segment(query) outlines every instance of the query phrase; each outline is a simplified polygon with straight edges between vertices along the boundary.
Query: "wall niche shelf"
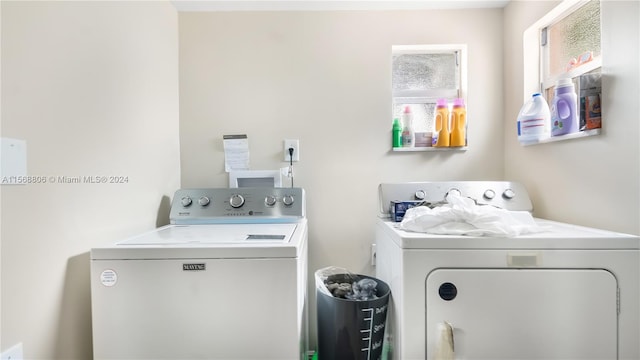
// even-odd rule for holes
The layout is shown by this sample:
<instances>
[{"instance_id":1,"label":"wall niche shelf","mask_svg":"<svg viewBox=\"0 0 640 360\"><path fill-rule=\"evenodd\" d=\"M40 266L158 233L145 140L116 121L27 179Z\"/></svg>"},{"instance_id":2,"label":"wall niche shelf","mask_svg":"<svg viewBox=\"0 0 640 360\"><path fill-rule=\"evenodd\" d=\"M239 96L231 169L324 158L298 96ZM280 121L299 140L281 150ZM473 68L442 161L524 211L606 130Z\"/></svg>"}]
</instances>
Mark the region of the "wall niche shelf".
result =
<instances>
[{"instance_id":1,"label":"wall niche shelf","mask_svg":"<svg viewBox=\"0 0 640 360\"><path fill-rule=\"evenodd\" d=\"M467 151L467 146L462 147L420 147L392 148L392 152L462 152Z\"/></svg>"},{"instance_id":2,"label":"wall niche shelf","mask_svg":"<svg viewBox=\"0 0 640 360\"><path fill-rule=\"evenodd\" d=\"M601 129L599 128L597 129L586 130L578 132L560 136L556 136L537 141L520 143L523 146L529 146L542 144L555 142L576 139L599 135L601 134Z\"/></svg>"}]
</instances>

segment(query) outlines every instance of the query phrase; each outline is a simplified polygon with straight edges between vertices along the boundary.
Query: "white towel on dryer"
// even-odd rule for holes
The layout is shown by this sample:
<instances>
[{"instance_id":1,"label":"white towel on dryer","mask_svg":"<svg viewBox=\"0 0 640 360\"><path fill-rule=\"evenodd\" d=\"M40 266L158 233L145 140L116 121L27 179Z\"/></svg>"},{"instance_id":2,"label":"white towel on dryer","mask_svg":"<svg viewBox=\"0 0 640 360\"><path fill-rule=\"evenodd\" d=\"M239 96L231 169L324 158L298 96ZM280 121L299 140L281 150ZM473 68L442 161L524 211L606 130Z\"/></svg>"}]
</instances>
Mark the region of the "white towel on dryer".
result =
<instances>
[{"instance_id":1,"label":"white towel on dryer","mask_svg":"<svg viewBox=\"0 0 640 360\"><path fill-rule=\"evenodd\" d=\"M446 199L447 203L437 207L417 206L407 210L399 227L404 230L416 232L445 235L491 236L496 237L511 237L529 233L541 232L547 230L537 224L530 213L526 211L511 211L486 205L477 205L474 200L453 193L448 195Z\"/></svg>"},{"instance_id":2,"label":"white towel on dryer","mask_svg":"<svg viewBox=\"0 0 640 360\"><path fill-rule=\"evenodd\" d=\"M455 360L454 347L454 341L453 328L451 324L447 322L443 322L438 324L439 332L439 338L434 351L433 360Z\"/></svg>"}]
</instances>

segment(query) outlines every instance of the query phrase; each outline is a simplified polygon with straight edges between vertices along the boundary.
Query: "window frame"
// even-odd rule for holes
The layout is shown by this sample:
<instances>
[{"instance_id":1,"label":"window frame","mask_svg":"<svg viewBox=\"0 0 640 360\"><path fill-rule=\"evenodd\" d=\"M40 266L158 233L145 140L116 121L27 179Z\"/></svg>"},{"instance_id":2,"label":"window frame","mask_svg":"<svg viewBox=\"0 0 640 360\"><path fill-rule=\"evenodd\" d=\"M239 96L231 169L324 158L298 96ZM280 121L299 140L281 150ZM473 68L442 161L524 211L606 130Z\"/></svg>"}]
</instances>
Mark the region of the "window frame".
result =
<instances>
[{"instance_id":1,"label":"window frame","mask_svg":"<svg viewBox=\"0 0 640 360\"><path fill-rule=\"evenodd\" d=\"M528 28L525 31L523 35L523 55L524 61L523 72L523 103L527 101L533 93L539 93L546 94L547 90L555 86L557 80L562 77L569 77L573 79L602 67L602 54L596 56L590 61L582 65L563 73L545 78L545 64L542 59L544 58L548 60L549 56L548 52L549 47L544 48L541 43L542 33L543 30L559 22L586 4L591 0L565 0Z\"/></svg>"},{"instance_id":2,"label":"window frame","mask_svg":"<svg viewBox=\"0 0 640 360\"><path fill-rule=\"evenodd\" d=\"M434 102L439 98L449 98L460 97L466 99L467 83L467 44L430 44L428 45L392 45L392 58L394 55L411 54L456 54L458 65L459 86L454 92L447 89L435 89L426 91L404 91L399 93L392 90L392 95L393 103L417 103ZM409 102L404 102L396 101L396 99L404 99ZM423 94L418 93L423 92Z\"/></svg>"}]
</instances>

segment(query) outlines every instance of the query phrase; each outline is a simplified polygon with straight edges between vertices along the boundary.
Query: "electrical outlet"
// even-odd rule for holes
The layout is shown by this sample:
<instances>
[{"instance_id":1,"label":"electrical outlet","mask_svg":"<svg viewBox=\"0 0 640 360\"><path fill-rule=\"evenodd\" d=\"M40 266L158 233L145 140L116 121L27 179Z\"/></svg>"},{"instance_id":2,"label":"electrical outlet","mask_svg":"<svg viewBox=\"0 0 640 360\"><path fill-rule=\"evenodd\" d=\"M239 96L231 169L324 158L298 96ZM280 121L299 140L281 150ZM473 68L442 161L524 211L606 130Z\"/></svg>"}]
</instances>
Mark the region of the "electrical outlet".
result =
<instances>
[{"instance_id":1,"label":"electrical outlet","mask_svg":"<svg viewBox=\"0 0 640 360\"><path fill-rule=\"evenodd\" d=\"M0 360L23 360L23 354L22 343L19 343L8 349L0 354Z\"/></svg>"},{"instance_id":2,"label":"electrical outlet","mask_svg":"<svg viewBox=\"0 0 640 360\"><path fill-rule=\"evenodd\" d=\"M291 159L295 162L299 161L300 152L299 141L298 139L285 139L284 141L284 145L283 149L284 153L284 161L288 162L291 160L289 151L289 147L294 149L293 155L293 159Z\"/></svg>"}]
</instances>

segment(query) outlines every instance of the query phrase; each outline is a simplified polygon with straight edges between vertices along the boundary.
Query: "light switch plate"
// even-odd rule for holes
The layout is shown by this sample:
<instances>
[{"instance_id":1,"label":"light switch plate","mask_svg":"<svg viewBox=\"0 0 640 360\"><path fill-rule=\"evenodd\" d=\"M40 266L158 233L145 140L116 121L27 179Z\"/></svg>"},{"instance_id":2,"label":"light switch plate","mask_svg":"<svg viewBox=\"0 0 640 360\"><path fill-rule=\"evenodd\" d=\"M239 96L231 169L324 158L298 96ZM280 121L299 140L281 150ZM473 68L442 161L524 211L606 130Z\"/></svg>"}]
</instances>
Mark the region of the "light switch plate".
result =
<instances>
[{"instance_id":1,"label":"light switch plate","mask_svg":"<svg viewBox=\"0 0 640 360\"><path fill-rule=\"evenodd\" d=\"M17 184L23 182L13 181L11 179L21 176L23 177L27 175L27 168L26 141L17 139L5 138L0 138L0 179L2 179L2 184Z\"/></svg>"}]
</instances>

